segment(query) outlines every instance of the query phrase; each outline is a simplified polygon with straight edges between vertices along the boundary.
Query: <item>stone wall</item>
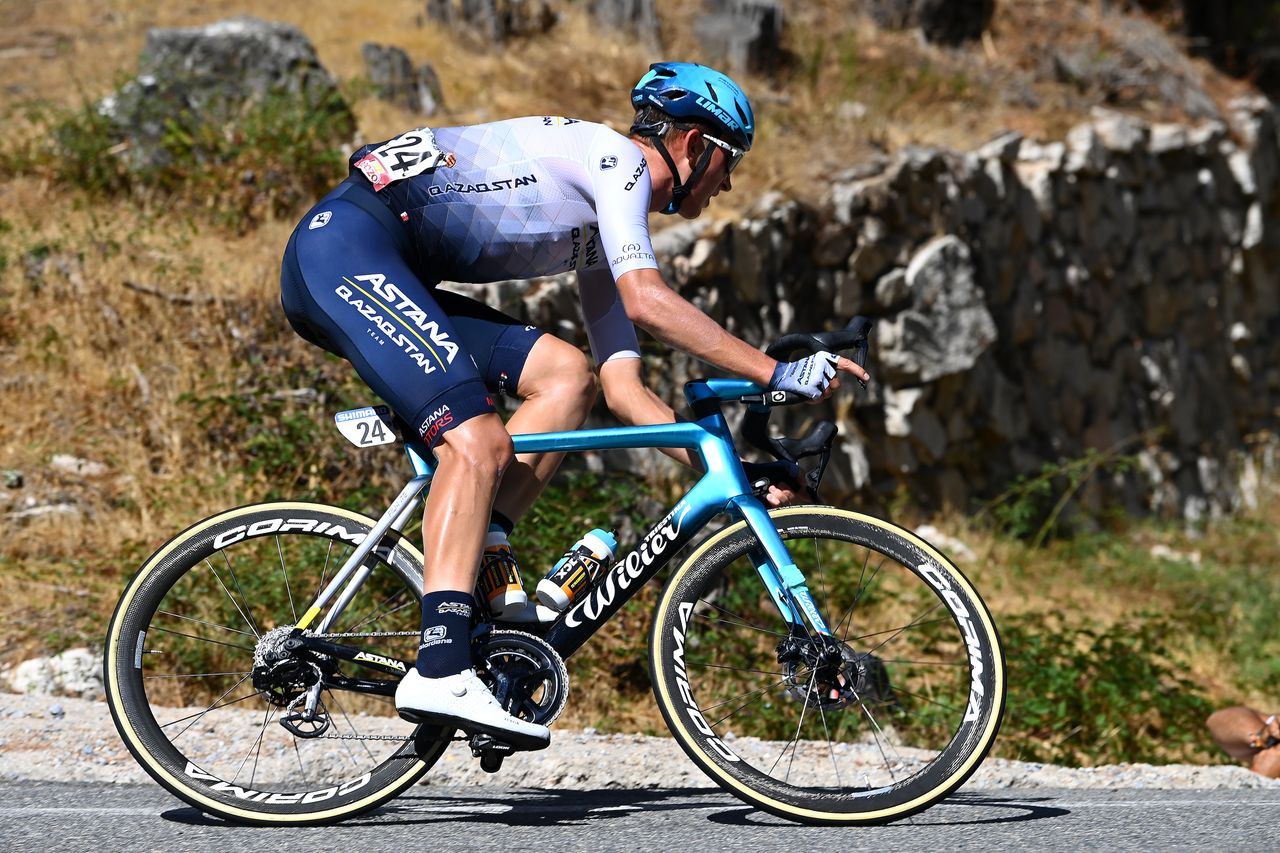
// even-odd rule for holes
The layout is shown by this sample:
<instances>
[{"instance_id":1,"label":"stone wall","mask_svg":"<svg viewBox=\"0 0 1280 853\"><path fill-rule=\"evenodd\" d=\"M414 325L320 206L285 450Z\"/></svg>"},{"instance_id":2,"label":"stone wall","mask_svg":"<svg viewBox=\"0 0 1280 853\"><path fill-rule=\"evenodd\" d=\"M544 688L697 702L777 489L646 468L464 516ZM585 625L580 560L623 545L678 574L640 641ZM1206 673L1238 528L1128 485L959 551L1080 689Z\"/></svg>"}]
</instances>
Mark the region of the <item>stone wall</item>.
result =
<instances>
[{"instance_id":1,"label":"stone wall","mask_svg":"<svg viewBox=\"0 0 1280 853\"><path fill-rule=\"evenodd\" d=\"M827 478L833 494L875 505L902 493L924 508L969 508L1023 476L1094 451L1137 458L1130 470L1094 476L1077 497L1087 507L1118 506L1194 520L1249 504L1269 463L1280 395L1280 225L1280 144L1276 110L1260 99L1234 102L1230 124L1154 125L1103 111L1059 142L1042 144L1009 133L970 153L913 148L838 175L821 210L774 195L741 221L720 224L686 223L658 234L655 243L674 284L728 328L757 343L786 330L817 329L858 312L876 318L869 393L844 390L828 406L788 409L791 433L815 415L835 415L843 429ZM485 286L496 301L570 337L579 333L561 320L575 303L568 281L550 278L531 287ZM685 378L705 373L705 367L655 347L651 375L674 401Z\"/></svg>"}]
</instances>

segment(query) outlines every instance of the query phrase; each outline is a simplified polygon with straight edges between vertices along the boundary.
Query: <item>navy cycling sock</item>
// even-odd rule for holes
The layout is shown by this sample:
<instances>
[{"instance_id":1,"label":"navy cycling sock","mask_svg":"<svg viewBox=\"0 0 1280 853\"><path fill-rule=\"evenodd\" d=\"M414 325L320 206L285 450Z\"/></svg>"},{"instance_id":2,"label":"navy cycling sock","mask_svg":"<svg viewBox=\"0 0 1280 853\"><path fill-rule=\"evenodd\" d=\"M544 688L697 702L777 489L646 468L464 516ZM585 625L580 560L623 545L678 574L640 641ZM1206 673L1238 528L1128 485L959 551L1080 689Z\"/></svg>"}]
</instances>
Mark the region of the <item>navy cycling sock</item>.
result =
<instances>
[{"instance_id":1,"label":"navy cycling sock","mask_svg":"<svg viewBox=\"0 0 1280 853\"><path fill-rule=\"evenodd\" d=\"M438 678L457 674L472 666L470 642L475 602L471 593L458 591L438 591L425 594L422 599L422 635L417 657L416 668L419 674L428 678Z\"/></svg>"},{"instance_id":2,"label":"navy cycling sock","mask_svg":"<svg viewBox=\"0 0 1280 853\"><path fill-rule=\"evenodd\" d=\"M495 531L495 526L508 536L512 534L515 523L506 516L494 509L491 513L490 533Z\"/></svg>"}]
</instances>

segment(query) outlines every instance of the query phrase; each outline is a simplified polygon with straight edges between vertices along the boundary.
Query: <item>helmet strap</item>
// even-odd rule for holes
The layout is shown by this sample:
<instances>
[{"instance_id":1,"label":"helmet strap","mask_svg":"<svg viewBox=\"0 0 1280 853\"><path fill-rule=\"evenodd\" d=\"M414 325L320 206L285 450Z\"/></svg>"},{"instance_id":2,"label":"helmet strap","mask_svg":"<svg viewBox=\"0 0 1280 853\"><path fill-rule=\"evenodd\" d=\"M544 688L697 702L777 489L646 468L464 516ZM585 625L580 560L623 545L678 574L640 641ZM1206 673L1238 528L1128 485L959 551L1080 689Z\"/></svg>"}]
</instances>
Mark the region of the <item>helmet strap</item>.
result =
<instances>
[{"instance_id":1,"label":"helmet strap","mask_svg":"<svg viewBox=\"0 0 1280 853\"><path fill-rule=\"evenodd\" d=\"M682 182L674 159L666 147L662 138L666 133L668 125L664 123L659 125L633 126L630 131L634 134L651 138L655 148L667 164L673 180L672 197L668 205L659 212L665 215L677 214L684 200L689 196L691 189L709 166L713 147L707 144L703 152L687 180Z\"/></svg>"}]
</instances>

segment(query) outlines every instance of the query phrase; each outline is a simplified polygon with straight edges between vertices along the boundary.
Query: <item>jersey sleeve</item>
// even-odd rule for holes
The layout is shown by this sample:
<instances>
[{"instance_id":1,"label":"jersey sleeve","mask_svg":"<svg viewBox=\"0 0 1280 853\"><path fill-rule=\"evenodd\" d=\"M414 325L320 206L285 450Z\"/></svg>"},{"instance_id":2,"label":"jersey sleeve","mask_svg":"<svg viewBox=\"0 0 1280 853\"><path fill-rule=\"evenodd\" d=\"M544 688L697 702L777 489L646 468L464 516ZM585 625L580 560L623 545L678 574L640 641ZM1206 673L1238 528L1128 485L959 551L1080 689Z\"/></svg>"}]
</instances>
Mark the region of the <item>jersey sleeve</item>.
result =
<instances>
[{"instance_id":1,"label":"jersey sleeve","mask_svg":"<svg viewBox=\"0 0 1280 853\"><path fill-rule=\"evenodd\" d=\"M588 339L597 364L617 359L640 358L639 346L634 326L627 316L624 305L612 276L604 269L579 270L577 274L579 294Z\"/></svg>"},{"instance_id":2,"label":"jersey sleeve","mask_svg":"<svg viewBox=\"0 0 1280 853\"><path fill-rule=\"evenodd\" d=\"M648 222L651 187L646 161L640 149L627 138L607 128L601 128L588 149L587 170L592 186L604 260L615 281L623 274L638 269L658 267L649 236Z\"/></svg>"}]
</instances>

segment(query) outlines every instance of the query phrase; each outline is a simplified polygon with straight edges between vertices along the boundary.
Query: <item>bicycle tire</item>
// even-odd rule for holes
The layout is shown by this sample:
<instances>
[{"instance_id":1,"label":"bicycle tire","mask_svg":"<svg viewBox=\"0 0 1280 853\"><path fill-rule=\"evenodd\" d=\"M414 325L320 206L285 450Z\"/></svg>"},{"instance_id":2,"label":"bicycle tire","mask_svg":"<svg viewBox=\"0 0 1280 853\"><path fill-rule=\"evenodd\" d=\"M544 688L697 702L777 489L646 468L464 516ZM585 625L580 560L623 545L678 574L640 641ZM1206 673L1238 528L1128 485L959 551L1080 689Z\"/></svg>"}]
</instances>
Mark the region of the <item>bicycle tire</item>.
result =
<instances>
[{"instance_id":1,"label":"bicycle tire","mask_svg":"<svg viewBox=\"0 0 1280 853\"><path fill-rule=\"evenodd\" d=\"M672 734L689 757L722 788L755 807L796 822L825 825L872 824L898 820L929 807L964 783L989 751L999 730L1005 699L1004 658L994 621L972 585L940 552L910 532L869 516L827 507L800 506L769 512L818 604L841 643L843 682L817 664L780 662L787 626L755 572L759 543L743 521L710 537L669 578L657 606L650 636L650 661L655 697ZM798 641L800 648L813 640L809 634Z\"/></svg>"},{"instance_id":2,"label":"bicycle tire","mask_svg":"<svg viewBox=\"0 0 1280 853\"><path fill-rule=\"evenodd\" d=\"M281 687L276 695L256 688L250 675L258 639L274 627L284 631L373 526L373 520L342 508L280 501L236 508L200 521L170 540L148 559L128 583L112 617L104 652L107 698L115 724L126 746L151 778L196 809L243 824L294 825L329 823L375 808L419 780L446 748L453 732L430 726L413 727L397 718L391 698L326 689L320 694L335 734L301 738L277 724L292 693ZM370 560L371 574L332 631L419 631L422 554L393 532ZM402 658L417 645L413 638L360 639L360 647L387 658ZM258 728L247 752L220 744L216 732L241 733L249 723Z\"/></svg>"}]
</instances>

